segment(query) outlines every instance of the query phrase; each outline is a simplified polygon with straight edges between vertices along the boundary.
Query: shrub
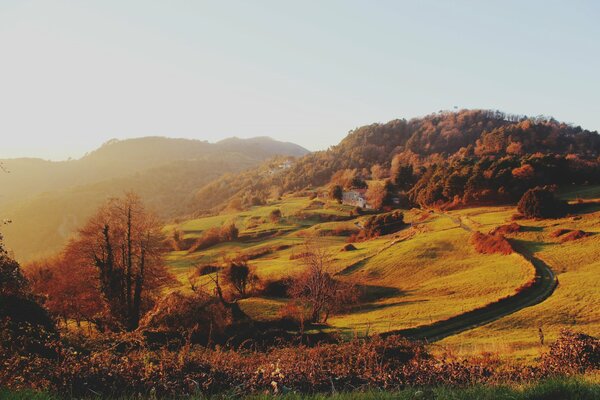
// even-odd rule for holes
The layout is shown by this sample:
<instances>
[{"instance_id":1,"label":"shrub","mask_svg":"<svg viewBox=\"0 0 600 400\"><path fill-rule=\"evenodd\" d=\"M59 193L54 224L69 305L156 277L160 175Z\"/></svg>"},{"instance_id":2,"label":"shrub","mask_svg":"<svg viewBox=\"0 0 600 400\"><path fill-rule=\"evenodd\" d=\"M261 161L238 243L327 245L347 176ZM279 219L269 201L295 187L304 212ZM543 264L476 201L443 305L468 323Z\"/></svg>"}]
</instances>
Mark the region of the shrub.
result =
<instances>
[{"instance_id":1,"label":"shrub","mask_svg":"<svg viewBox=\"0 0 600 400\"><path fill-rule=\"evenodd\" d=\"M245 261L233 261L224 271L224 281L229 284L239 296L245 297L247 294L248 286L256 283L258 279L251 269Z\"/></svg>"},{"instance_id":2,"label":"shrub","mask_svg":"<svg viewBox=\"0 0 600 400\"><path fill-rule=\"evenodd\" d=\"M342 251L346 252L347 251L354 251L358 249L354 246L354 245L349 243L350 244L346 244L342 249Z\"/></svg>"},{"instance_id":3,"label":"shrub","mask_svg":"<svg viewBox=\"0 0 600 400\"><path fill-rule=\"evenodd\" d=\"M221 242L221 231L218 227L213 227L206 230L202 234L190 248L188 252L194 252L206 249L211 247Z\"/></svg>"},{"instance_id":4,"label":"shrub","mask_svg":"<svg viewBox=\"0 0 600 400\"><path fill-rule=\"evenodd\" d=\"M574 230L566 234L561 237L560 241L564 243L564 242L573 241L587 237L588 237L592 234L585 232L581 230Z\"/></svg>"},{"instance_id":5,"label":"shrub","mask_svg":"<svg viewBox=\"0 0 600 400\"><path fill-rule=\"evenodd\" d=\"M262 296L271 297L285 298L289 297L288 291L292 283L291 278L285 278L281 279L273 280L268 280L263 283L261 293Z\"/></svg>"},{"instance_id":6,"label":"shrub","mask_svg":"<svg viewBox=\"0 0 600 400\"><path fill-rule=\"evenodd\" d=\"M471 241L475 248L479 253L486 254L490 254L497 253L507 255L513 253L513 249L511 245L508 241L504 236L500 234L492 235L487 235L476 231L472 234Z\"/></svg>"},{"instance_id":7,"label":"shrub","mask_svg":"<svg viewBox=\"0 0 600 400\"><path fill-rule=\"evenodd\" d=\"M149 329L172 333L180 332L182 330L205 339L210 335L218 335L223 333L225 329L231 322L231 317L230 313L219 300L202 292L196 292L190 296L186 296L178 292L173 292L161 300L144 318L141 324L143 330Z\"/></svg>"},{"instance_id":8,"label":"shrub","mask_svg":"<svg viewBox=\"0 0 600 400\"><path fill-rule=\"evenodd\" d=\"M193 245L189 248L188 252L195 252L200 250L204 250L223 242L238 240L239 234L239 230L233 221L222 226L221 228L216 227L212 227L204 231L200 237L196 239Z\"/></svg>"},{"instance_id":9,"label":"shrub","mask_svg":"<svg viewBox=\"0 0 600 400\"><path fill-rule=\"evenodd\" d=\"M239 231L237 227L234 222L231 222L221 227L220 232L220 237L221 241L225 242L229 241L233 241L237 239L239 235Z\"/></svg>"},{"instance_id":10,"label":"shrub","mask_svg":"<svg viewBox=\"0 0 600 400\"><path fill-rule=\"evenodd\" d=\"M520 232L522 230L522 226L514 222L509 224L499 226L490 231L490 235L494 235L498 234L503 235Z\"/></svg>"},{"instance_id":11,"label":"shrub","mask_svg":"<svg viewBox=\"0 0 600 400\"><path fill-rule=\"evenodd\" d=\"M396 232L401 229L403 229L406 225L403 220L404 216L402 212L397 210L392 212L372 216L365 222L363 232L361 232L365 238L371 238Z\"/></svg>"},{"instance_id":12,"label":"shrub","mask_svg":"<svg viewBox=\"0 0 600 400\"><path fill-rule=\"evenodd\" d=\"M556 342L551 345L548 353L543 356L542 361L542 368L548 372L553 373L574 374L583 373L587 371L600 368L600 339L581 333L577 333L567 330L563 330Z\"/></svg>"},{"instance_id":13,"label":"shrub","mask_svg":"<svg viewBox=\"0 0 600 400\"><path fill-rule=\"evenodd\" d=\"M524 194L518 203L518 211L528 218L553 218L563 216L566 212L566 203L557 199L552 191L547 188L535 187L537 188L530 189Z\"/></svg>"},{"instance_id":14,"label":"shrub","mask_svg":"<svg viewBox=\"0 0 600 400\"><path fill-rule=\"evenodd\" d=\"M269 220L274 223L278 222L280 221L282 217L282 213L280 209L275 209L271 211L269 215Z\"/></svg>"},{"instance_id":15,"label":"shrub","mask_svg":"<svg viewBox=\"0 0 600 400\"><path fill-rule=\"evenodd\" d=\"M203 276L211 274L216 272L223 268L218 266L212 265L203 265L198 267L197 268L197 273L199 276Z\"/></svg>"},{"instance_id":16,"label":"shrub","mask_svg":"<svg viewBox=\"0 0 600 400\"><path fill-rule=\"evenodd\" d=\"M571 232L571 230L569 229L563 228L559 228L550 233L550 237L557 238L567 233Z\"/></svg>"},{"instance_id":17,"label":"shrub","mask_svg":"<svg viewBox=\"0 0 600 400\"><path fill-rule=\"evenodd\" d=\"M336 200L340 203L342 202L343 194L343 188L339 185L333 185L330 190L329 195L331 199Z\"/></svg>"}]
</instances>

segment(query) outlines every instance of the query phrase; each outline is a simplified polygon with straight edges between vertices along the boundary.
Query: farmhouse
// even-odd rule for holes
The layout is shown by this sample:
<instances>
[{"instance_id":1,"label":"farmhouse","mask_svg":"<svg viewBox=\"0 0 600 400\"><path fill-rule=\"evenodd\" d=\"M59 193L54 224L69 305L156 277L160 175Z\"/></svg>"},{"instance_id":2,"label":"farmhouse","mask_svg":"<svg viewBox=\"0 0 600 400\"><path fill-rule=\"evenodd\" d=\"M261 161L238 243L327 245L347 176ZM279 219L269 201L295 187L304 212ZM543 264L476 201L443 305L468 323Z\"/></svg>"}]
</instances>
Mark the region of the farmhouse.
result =
<instances>
[{"instance_id":1,"label":"farmhouse","mask_svg":"<svg viewBox=\"0 0 600 400\"><path fill-rule=\"evenodd\" d=\"M366 193L366 189L352 189L354 190L344 191L343 193L342 200L343 204L351 205L356 206L363 208L370 209L371 207L366 199L365 195Z\"/></svg>"}]
</instances>

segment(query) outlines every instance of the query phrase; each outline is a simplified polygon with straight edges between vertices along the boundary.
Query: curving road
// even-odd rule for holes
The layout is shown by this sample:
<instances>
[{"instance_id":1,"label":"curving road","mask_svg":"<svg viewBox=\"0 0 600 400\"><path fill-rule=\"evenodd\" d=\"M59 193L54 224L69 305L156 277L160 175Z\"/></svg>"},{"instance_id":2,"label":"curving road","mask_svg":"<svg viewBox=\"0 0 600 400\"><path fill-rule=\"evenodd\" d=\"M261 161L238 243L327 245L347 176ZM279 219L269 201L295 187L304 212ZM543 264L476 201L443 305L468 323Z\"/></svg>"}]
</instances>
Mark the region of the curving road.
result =
<instances>
[{"instance_id":1,"label":"curving road","mask_svg":"<svg viewBox=\"0 0 600 400\"><path fill-rule=\"evenodd\" d=\"M558 283L555 274L545 262L538 258L520 242L516 240L510 240L515 251L534 266L536 272L536 276L531 286L524 288L520 292L484 306L431 324L403 330L388 332L384 335L398 334L412 339L433 342L489 323L527 307L540 303L551 296ZM450 218L462 228L471 232L471 228L463 224L462 220L453 218L445 214L446 217Z\"/></svg>"}]
</instances>

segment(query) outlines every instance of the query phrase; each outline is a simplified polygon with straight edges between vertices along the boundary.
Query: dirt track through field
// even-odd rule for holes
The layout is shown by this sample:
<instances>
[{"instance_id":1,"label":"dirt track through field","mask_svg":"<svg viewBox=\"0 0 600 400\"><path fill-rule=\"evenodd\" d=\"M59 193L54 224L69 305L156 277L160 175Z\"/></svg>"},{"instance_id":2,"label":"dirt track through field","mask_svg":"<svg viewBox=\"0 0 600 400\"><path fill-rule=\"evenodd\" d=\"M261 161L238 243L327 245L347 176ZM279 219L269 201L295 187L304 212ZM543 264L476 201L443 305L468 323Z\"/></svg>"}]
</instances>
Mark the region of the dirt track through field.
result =
<instances>
[{"instance_id":1,"label":"dirt track through field","mask_svg":"<svg viewBox=\"0 0 600 400\"><path fill-rule=\"evenodd\" d=\"M428 342L434 342L442 339L489 323L516 312L524 308L538 304L550 297L558 284L558 280L549 266L542 260L538 258L522 243L516 240L510 240L515 252L519 254L535 268L536 276L531 286L525 288L517 293L476 309L434 323L413 328L389 332L384 335L399 334L417 340L424 340ZM450 219L465 230L471 232L471 228L463 223L462 219L452 217L446 214L438 214Z\"/></svg>"}]
</instances>

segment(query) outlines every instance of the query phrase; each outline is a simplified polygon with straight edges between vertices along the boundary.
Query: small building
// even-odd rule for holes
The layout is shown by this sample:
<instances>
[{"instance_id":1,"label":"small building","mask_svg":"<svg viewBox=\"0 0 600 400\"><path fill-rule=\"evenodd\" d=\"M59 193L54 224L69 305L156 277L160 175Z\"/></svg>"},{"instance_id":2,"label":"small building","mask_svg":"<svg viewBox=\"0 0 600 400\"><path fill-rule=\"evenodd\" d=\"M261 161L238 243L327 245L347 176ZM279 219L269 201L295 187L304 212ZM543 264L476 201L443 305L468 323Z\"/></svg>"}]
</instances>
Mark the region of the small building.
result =
<instances>
[{"instance_id":1,"label":"small building","mask_svg":"<svg viewBox=\"0 0 600 400\"><path fill-rule=\"evenodd\" d=\"M366 198L366 189L352 189L354 190L344 191L342 198L342 203L345 204L359 207L367 209L370 209L371 207Z\"/></svg>"},{"instance_id":2,"label":"small building","mask_svg":"<svg viewBox=\"0 0 600 400\"><path fill-rule=\"evenodd\" d=\"M287 160L280 164L279 165L279 169L287 169L291 168L293 164L291 160Z\"/></svg>"}]
</instances>

